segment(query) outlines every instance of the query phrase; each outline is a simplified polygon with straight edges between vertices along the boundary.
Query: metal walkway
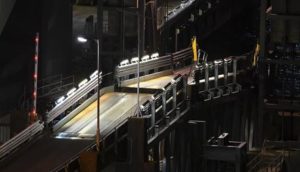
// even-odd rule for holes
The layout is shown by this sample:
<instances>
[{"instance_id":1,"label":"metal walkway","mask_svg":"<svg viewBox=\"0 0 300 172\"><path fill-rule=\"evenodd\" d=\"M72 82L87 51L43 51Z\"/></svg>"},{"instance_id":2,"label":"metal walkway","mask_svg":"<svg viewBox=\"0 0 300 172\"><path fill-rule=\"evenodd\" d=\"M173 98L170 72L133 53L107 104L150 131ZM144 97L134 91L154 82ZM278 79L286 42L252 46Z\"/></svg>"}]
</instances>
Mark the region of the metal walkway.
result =
<instances>
[{"instance_id":1,"label":"metal walkway","mask_svg":"<svg viewBox=\"0 0 300 172\"><path fill-rule=\"evenodd\" d=\"M54 134L51 136L45 136L35 142L22 150L17 155L17 157L13 157L12 161L4 168L1 169L4 171L48 171L62 165L62 162L67 162L82 151L83 151L90 147L95 143L94 140L96 125L96 101L95 101L78 113L70 120L66 119L61 119L62 122L54 126ZM112 130L128 117L133 115L136 109L137 94L133 93L111 92L101 96L100 101L101 121L100 130L102 136L107 136L111 130ZM154 87L159 88L161 84L169 82L172 80L172 76L169 75L143 82L148 88ZM140 99L142 104L151 97L151 94L141 94ZM162 82L155 82L159 80Z\"/></svg>"}]
</instances>

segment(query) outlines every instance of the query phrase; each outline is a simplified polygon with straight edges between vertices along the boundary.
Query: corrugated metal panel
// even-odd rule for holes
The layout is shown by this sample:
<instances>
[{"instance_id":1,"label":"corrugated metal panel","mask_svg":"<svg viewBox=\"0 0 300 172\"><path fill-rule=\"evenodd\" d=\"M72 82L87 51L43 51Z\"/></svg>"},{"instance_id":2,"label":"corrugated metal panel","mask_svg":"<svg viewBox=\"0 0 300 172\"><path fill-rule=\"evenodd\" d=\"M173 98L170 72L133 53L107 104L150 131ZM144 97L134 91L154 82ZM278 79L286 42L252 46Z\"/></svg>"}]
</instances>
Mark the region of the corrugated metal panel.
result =
<instances>
[{"instance_id":1,"label":"corrugated metal panel","mask_svg":"<svg viewBox=\"0 0 300 172\"><path fill-rule=\"evenodd\" d=\"M0 0L0 36L2 32L2 31L9 16L12 10L16 0Z\"/></svg>"},{"instance_id":2,"label":"corrugated metal panel","mask_svg":"<svg viewBox=\"0 0 300 172\"><path fill-rule=\"evenodd\" d=\"M10 139L10 123L11 115L9 114L5 116L0 118L0 145Z\"/></svg>"}]
</instances>

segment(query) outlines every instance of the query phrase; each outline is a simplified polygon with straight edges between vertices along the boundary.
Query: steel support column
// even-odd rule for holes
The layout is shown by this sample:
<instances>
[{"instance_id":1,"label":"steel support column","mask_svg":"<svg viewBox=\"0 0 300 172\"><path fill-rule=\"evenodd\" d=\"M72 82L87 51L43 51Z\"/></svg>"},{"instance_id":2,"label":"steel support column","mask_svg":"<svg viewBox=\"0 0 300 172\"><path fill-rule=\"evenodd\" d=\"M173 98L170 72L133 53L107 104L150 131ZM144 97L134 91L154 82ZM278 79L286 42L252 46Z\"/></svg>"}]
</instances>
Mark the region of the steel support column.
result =
<instances>
[{"instance_id":1,"label":"steel support column","mask_svg":"<svg viewBox=\"0 0 300 172\"><path fill-rule=\"evenodd\" d=\"M255 132L255 136L256 136L255 140L257 140L257 141L254 146L261 146L263 137L263 126L264 106L264 65L263 63L259 63L259 86L258 105L258 119L257 123L258 123L257 129ZM262 62L265 58L265 49L266 31L266 11L265 13L266 7L266 0L261 0L260 19L260 56L259 61Z\"/></svg>"}]
</instances>

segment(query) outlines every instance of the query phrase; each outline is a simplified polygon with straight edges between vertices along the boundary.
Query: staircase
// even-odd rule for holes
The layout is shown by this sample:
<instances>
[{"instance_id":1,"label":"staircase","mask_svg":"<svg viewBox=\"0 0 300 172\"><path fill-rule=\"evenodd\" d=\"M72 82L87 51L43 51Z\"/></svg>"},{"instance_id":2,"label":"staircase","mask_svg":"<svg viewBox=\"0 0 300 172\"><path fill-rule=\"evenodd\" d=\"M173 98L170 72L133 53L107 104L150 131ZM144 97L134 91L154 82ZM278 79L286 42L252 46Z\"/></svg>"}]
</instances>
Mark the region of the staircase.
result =
<instances>
[{"instance_id":1,"label":"staircase","mask_svg":"<svg viewBox=\"0 0 300 172\"><path fill-rule=\"evenodd\" d=\"M0 0L0 36L8 19L9 15L10 15L15 4L16 0Z\"/></svg>"}]
</instances>

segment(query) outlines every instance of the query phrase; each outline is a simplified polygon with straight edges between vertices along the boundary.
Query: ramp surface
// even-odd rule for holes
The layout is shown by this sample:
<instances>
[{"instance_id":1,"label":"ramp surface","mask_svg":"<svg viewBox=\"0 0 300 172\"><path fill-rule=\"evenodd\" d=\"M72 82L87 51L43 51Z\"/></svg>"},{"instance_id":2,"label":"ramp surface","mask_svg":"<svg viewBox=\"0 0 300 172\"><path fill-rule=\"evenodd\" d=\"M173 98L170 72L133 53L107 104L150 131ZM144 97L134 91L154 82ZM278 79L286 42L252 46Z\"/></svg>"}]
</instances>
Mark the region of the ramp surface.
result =
<instances>
[{"instance_id":1,"label":"ramp surface","mask_svg":"<svg viewBox=\"0 0 300 172\"><path fill-rule=\"evenodd\" d=\"M97 110L97 101L94 101L71 119L67 121L59 128L54 132L53 137L45 136L22 151L18 152L17 156L4 168L0 170L1 171L15 172L18 171L30 172L39 171L49 171L69 160L95 142ZM113 129L130 116L134 115L137 107L137 93L111 92L103 95L100 99L100 128L101 136L108 134ZM142 82L140 86L144 88L150 88L159 89L169 83L176 74L175 72L174 75L165 76ZM152 94L140 94L140 102L141 104L150 98ZM131 87L136 87L136 84L132 84Z\"/></svg>"},{"instance_id":2,"label":"ramp surface","mask_svg":"<svg viewBox=\"0 0 300 172\"><path fill-rule=\"evenodd\" d=\"M17 157L13 158L9 165L0 170L4 172L40 172L49 171L60 165L70 159L86 147L95 141L89 140L77 140L63 139L59 139L44 137L33 144L29 146L29 148L25 150L20 152Z\"/></svg>"},{"instance_id":3,"label":"ramp surface","mask_svg":"<svg viewBox=\"0 0 300 172\"><path fill-rule=\"evenodd\" d=\"M108 93L101 96L100 101L100 127L101 135L105 135L112 129L120 122L121 122L130 116L134 115L136 109L137 99L137 94L133 93L125 93L111 92L113 93ZM69 138L80 137L94 137L96 133L97 119L97 101L95 101L69 121L67 123L57 130L56 135L57 138L66 138L71 137ZM150 98L151 94L140 94L140 102L142 103Z\"/></svg>"}]
</instances>

